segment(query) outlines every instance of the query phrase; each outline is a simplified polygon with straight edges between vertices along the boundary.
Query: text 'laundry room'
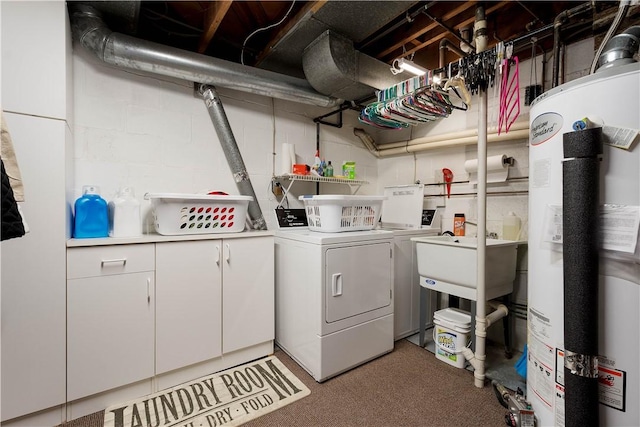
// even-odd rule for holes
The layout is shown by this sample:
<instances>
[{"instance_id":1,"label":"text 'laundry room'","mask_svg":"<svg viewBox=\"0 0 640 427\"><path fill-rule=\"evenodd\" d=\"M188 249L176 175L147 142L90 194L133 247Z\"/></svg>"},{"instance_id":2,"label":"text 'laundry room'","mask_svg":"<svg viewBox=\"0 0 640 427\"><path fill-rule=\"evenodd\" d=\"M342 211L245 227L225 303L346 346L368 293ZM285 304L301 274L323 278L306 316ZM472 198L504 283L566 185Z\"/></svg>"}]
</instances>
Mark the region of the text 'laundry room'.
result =
<instances>
[{"instance_id":1,"label":"text 'laundry room'","mask_svg":"<svg viewBox=\"0 0 640 427\"><path fill-rule=\"evenodd\" d=\"M2 120L0 423L1 427L268 426L640 426L640 66L640 4L634 0L573 2L383 1L19 1L0 1Z\"/></svg>"}]
</instances>

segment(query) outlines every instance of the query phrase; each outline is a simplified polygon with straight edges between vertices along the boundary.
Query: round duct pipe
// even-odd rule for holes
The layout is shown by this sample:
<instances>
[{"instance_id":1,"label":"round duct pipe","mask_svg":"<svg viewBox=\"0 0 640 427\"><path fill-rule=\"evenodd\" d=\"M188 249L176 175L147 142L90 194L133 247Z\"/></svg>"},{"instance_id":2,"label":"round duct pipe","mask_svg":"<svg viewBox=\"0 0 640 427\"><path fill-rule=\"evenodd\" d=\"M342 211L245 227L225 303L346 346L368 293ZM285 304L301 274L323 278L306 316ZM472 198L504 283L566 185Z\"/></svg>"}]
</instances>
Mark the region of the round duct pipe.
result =
<instances>
[{"instance_id":1,"label":"round duct pipe","mask_svg":"<svg viewBox=\"0 0 640 427\"><path fill-rule=\"evenodd\" d=\"M634 26L629 28L624 32L613 37L608 41L598 59L599 67L597 71L603 70L614 66L623 65L630 63L635 62L634 56L638 51L640 47L640 26Z\"/></svg>"},{"instance_id":2,"label":"round duct pipe","mask_svg":"<svg viewBox=\"0 0 640 427\"><path fill-rule=\"evenodd\" d=\"M218 86L254 94L324 107L334 107L340 105L341 100L320 94L305 80L253 67L246 66L223 60L151 42L111 31L104 22L99 12L91 6L70 3L70 18L74 40L106 63L122 67L176 78L187 81Z\"/></svg>"}]
</instances>

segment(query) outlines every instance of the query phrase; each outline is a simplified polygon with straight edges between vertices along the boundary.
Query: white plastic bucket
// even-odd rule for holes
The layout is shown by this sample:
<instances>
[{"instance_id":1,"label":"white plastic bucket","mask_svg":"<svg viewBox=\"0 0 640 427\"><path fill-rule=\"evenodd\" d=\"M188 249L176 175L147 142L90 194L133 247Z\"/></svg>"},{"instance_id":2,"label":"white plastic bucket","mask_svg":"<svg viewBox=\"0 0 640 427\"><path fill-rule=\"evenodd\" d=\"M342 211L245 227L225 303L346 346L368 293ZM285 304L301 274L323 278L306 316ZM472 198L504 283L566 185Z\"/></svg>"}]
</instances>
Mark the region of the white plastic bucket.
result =
<instances>
[{"instance_id":1,"label":"white plastic bucket","mask_svg":"<svg viewBox=\"0 0 640 427\"><path fill-rule=\"evenodd\" d=\"M461 352L470 342L469 335L471 328L471 314L465 311L453 308L448 308L434 312L434 332L435 352L436 358L441 360L457 368L464 368L465 363L465 359Z\"/></svg>"}]
</instances>

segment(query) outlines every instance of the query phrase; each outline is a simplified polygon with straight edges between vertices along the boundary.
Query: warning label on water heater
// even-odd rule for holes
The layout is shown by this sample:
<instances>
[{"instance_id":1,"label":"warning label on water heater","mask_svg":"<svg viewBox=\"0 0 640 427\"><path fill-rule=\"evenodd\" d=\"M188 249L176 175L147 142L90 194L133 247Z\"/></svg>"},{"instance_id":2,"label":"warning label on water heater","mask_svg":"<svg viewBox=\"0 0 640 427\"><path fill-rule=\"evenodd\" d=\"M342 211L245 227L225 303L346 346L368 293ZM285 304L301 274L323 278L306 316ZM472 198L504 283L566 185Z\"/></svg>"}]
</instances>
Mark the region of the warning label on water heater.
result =
<instances>
[{"instance_id":1,"label":"warning label on water heater","mask_svg":"<svg viewBox=\"0 0 640 427\"><path fill-rule=\"evenodd\" d=\"M625 412L625 406L626 372L602 366L598 366L599 397L600 403L610 407Z\"/></svg>"},{"instance_id":2,"label":"warning label on water heater","mask_svg":"<svg viewBox=\"0 0 640 427\"><path fill-rule=\"evenodd\" d=\"M612 366L616 362L599 355L598 376L599 402L604 405L625 412L626 410L626 372L614 368L605 364L607 360ZM559 372L564 371L564 351L557 349L556 356L557 360L556 365L556 377L557 385L564 385L564 375Z\"/></svg>"}]
</instances>

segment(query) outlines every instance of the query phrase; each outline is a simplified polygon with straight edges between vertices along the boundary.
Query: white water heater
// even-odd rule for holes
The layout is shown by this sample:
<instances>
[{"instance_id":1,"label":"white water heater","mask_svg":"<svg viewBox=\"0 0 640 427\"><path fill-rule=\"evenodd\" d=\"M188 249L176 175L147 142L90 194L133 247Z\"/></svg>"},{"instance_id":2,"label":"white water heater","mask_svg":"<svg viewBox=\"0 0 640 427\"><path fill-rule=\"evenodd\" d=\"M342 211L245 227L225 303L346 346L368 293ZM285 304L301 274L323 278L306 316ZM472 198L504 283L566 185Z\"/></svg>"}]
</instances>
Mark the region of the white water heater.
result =
<instances>
[{"instance_id":1,"label":"white water heater","mask_svg":"<svg viewBox=\"0 0 640 427\"><path fill-rule=\"evenodd\" d=\"M528 288L528 341L527 400L531 402L540 426L565 425L563 249L562 245L563 157L563 134L588 126L602 126L604 147L600 170L600 209L599 289L598 380L600 408L600 426L640 426L640 244L638 240L638 223L640 219L640 143L638 135L640 128L640 64L633 63L603 70L552 89L535 100L530 110L530 142Z\"/></svg>"}]
</instances>

